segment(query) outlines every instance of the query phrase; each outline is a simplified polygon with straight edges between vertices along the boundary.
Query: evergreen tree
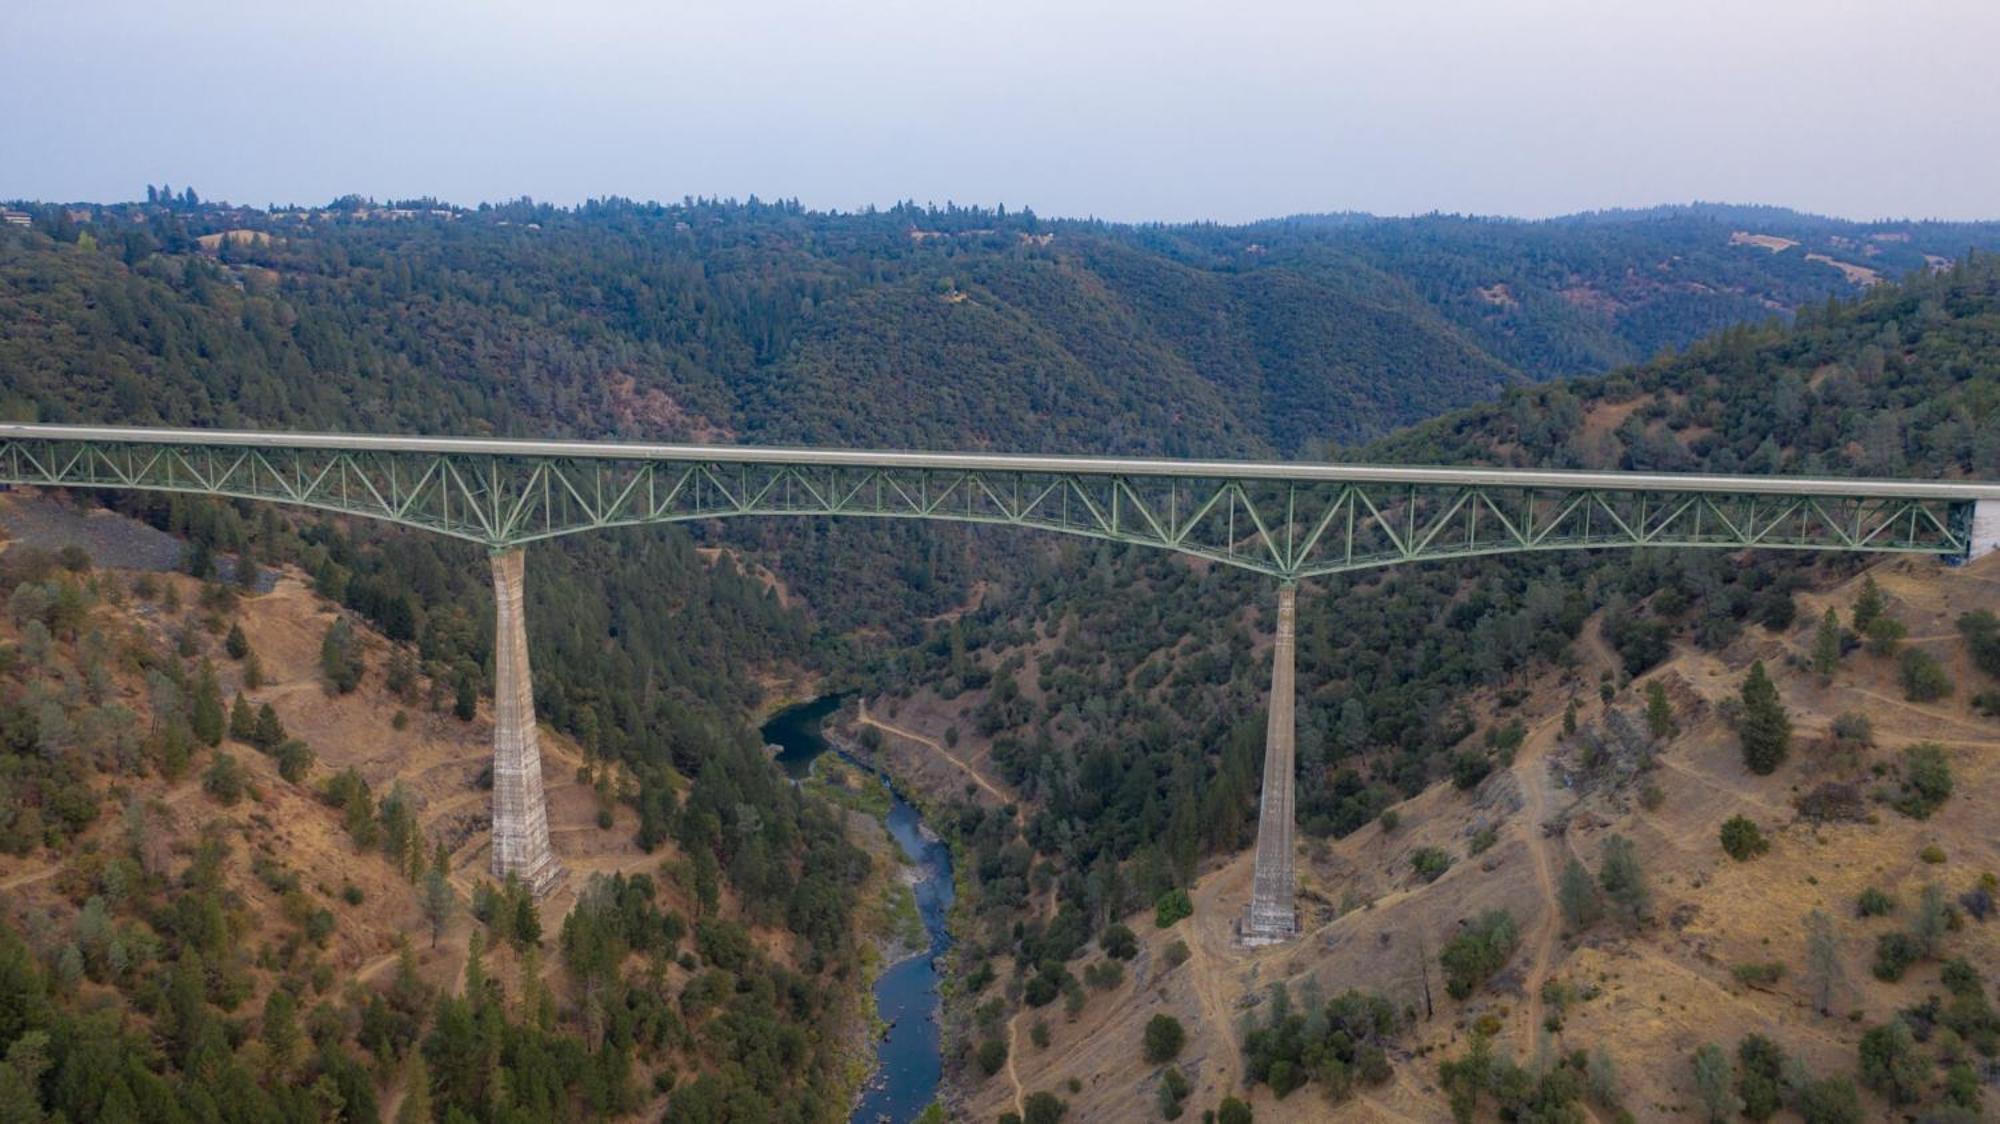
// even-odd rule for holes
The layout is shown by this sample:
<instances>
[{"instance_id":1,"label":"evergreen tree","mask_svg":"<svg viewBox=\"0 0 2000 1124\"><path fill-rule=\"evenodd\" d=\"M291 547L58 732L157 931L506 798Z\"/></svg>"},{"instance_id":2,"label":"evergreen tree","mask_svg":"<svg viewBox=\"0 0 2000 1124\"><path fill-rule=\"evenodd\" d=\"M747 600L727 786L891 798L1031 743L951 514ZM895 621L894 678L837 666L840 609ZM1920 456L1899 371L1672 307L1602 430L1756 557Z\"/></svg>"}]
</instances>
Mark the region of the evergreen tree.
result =
<instances>
[{"instance_id":1,"label":"evergreen tree","mask_svg":"<svg viewBox=\"0 0 2000 1124\"><path fill-rule=\"evenodd\" d=\"M1765 776L1775 771L1788 755L1791 732L1790 719L1780 699L1775 685L1768 676L1761 660L1753 664L1741 688L1742 709L1738 731L1744 763L1753 772Z\"/></svg>"},{"instance_id":2,"label":"evergreen tree","mask_svg":"<svg viewBox=\"0 0 2000 1124\"><path fill-rule=\"evenodd\" d=\"M192 691L190 711L190 724L197 739L204 744L211 746L219 745L226 730L226 716L214 667L208 660L202 660Z\"/></svg>"},{"instance_id":3,"label":"evergreen tree","mask_svg":"<svg viewBox=\"0 0 2000 1124\"><path fill-rule=\"evenodd\" d=\"M233 622L226 636L225 643L225 649L230 658L237 660L243 659L250 651L249 643L245 634L242 629L240 622Z\"/></svg>"},{"instance_id":4,"label":"evergreen tree","mask_svg":"<svg viewBox=\"0 0 2000 1124\"><path fill-rule=\"evenodd\" d=\"M421 888L420 903L425 917L431 928L432 947L435 948L455 906L455 893L443 869L437 865L432 865L425 875Z\"/></svg>"},{"instance_id":5,"label":"evergreen tree","mask_svg":"<svg viewBox=\"0 0 2000 1124\"><path fill-rule=\"evenodd\" d=\"M1678 731L1671 702L1663 684L1656 679L1648 682L1646 689L1647 703L1646 716L1649 732L1655 740L1665 740L1674 736Z\"/></svg>"},{"instance_id":6,"label":"evergreen tree","mask_svg":"<svg viewBox=\"0 0 2000 1124\"><path fill-rule=\"evenodd\" d=\"M1862 589L1851 612L1852 627L1857 634L1867 635L1874 624L1883 614L1886 608L1886 600L1871 574L1865 577Z\"/></svg>"},{"instance_id":7,"label":"evergreen tree","mask_svg":"<svg viewBox=\"0 0 2000 1124\"><path fill-rule=\"evenodd\" d=\"M323 640L321 652L321 669L328 684L336 693L350 693L358 687L363 673L363 666L357 637L348 621L342 617L336 619L328 628Z\"/></svg>"},{"instance_id":8,"label":"evergreen tree","mask_svg":"<svg viewBox=\"0 0 2000 1124\"><path fill-rule=\"evenodd\" d=\"M230 738L246 744L254 744L256 724L256 714L244 696L239 692L235 697L230 710L228 727Z\"/></svg>"},{"instance_id":9,"label":"evergreen tree","mask_svg":"<svg viewBox=\"0 0 2000 1124\"><path fill-rule=\"evenodd\" d=\"M267 702L260 705L255 716L250 742L257 748L266 752L270 752L286 741L288 735L286 730L271 704Z\"/></svg>"},{"instance_id":10,"label":"evergreen tree","mask_svg":"<svg viewBox=\"0 0 2000 1124\"><path fill-rule=\"evenodd\" d=\"M1614 834L1605 840L1599 880L1606 894L1634 925L1645 923L1650 917L1650 893L1645 876L1631 841L1622 835Z\"/></svg>"},{"instance_id":11,"label":"evergreen tree","mask_svg":"<svg viewBox=\"0 0 2000 1124\"><path fill-rule=\"evenodd\" d=\"M1582 862L1572 855L1560 875L1558 897L1564 916L1571 928L1580 932L1595 924L1602 916L1602 906L1597 887Z\"/></svg>"},{"instance_id":12,"label":"evergreen tree","mask_svg":"<svg viewBox=\"0 0 2000 1124\"><path fill-rule=\"evenodd\" d=\"M272 1063L281 1072L289 1070L296 1055L301 1040L296 1018L296 1002L291 993L280 987L274 989L267 998L263 1009L261 1035Z\"/></svg>"},{"instance_id":13,"label":"evergreen tree","mask_svg":"<svg viewBox=\"0 0 2000 1124\"><path fill-rule=\"evenodd\" d=\"M1836 610L1830 605L1823 615L1815 635L1812 651L1813 666L1823 685L1829 683L1838 667L1842 652L1843 636Z\"/></svg>"}]
</instances>

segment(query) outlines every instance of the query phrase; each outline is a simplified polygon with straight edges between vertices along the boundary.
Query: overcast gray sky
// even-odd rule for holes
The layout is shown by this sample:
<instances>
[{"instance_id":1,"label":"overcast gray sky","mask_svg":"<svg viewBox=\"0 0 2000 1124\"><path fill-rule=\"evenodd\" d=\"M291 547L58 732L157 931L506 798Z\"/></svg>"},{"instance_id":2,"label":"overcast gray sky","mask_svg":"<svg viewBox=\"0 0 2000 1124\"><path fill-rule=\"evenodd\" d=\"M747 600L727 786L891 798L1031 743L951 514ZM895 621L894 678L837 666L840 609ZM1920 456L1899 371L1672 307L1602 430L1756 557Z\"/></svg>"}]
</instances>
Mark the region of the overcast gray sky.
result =
<instances>
[{"instance_id":1,"label":"overcast gray sky","mask_svg":"<svg viewBox=\"0 0 2000 1124\"><path fill-rule=\"evenodd\" d=\"M517 0L9 0L0 23L0 198L125 200L162 181L241 203L321 203L343 192L473 202L524 195L564 203L607 194L674 200L686 195L794 197L816 208L954 200L1127 220L1238 220L1308 211L1463 211L1531 216L1696 199L1777 203L1852 217L2000 217L2000 4L1990 0L1341 0L1294 2L855 0L851 2Z\"/></svg>"}]
</instances>

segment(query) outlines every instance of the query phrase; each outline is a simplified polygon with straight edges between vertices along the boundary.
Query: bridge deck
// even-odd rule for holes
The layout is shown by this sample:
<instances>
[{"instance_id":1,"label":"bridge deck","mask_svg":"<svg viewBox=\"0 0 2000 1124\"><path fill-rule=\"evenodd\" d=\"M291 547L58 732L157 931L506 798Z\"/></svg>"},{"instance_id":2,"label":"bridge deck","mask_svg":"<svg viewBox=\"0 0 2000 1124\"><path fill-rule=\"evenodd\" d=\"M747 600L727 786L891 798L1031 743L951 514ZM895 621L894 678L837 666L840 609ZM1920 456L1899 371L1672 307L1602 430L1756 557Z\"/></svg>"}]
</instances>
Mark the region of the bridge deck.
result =
<instances>
[{"instance_id":1,"label":"bridge deck","mask_svg":"<svg viewBox=\"0 0 2000 1124\"><path fill-rule=\"evenodd\" d=\"M1533 488L1928 499L1968 501L2000 499L2000 482L1894 480L1866 478L1725 475L1344 464L1289 461L1236 461L707 445L188 429L167 429L0 423L0 439L209 446L263 449L453 454L552 459L802 466L1246 480L1280 482L1385 483L1435 486Z\"/></svg>"}]
</instances>

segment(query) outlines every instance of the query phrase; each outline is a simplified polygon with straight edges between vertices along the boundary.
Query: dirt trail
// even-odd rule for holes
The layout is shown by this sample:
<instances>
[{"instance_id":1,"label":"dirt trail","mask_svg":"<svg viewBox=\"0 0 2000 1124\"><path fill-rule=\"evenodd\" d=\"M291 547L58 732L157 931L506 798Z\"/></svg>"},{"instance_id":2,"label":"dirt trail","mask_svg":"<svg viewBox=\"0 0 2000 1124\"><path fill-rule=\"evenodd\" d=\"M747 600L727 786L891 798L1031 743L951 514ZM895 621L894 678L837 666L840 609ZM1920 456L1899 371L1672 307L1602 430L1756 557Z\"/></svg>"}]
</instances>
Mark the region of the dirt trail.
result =
<instances>
[{"instance_id":1,"label":"dirt trail","mask_svg":"<svg viewBox=\"0 0 2000 1124\"><path fill-rule=\"evenodd\" d=\"M938 741L919 733L893 725L871 716L865 699L859 701L857 719L861 724L874 727L888 734L918 743L932 750L959 768L981 789L996 799L1002 807L1013 805L1016 822L1020 822L1022 817L1019 801L1013 796L994 784L966 760L951 751Z\"/></svg>"},{"instance_id":2,"label":"dirt trail","mask_svg":"<svg viewBox=\"0 0 2000 1124\"><path fill-rule=\"evenodd\" d=\"M1848 688L1853 693L1885 705L1919 714L1936 721L1978 733L1988 733L1989 729L1961 712L1957 714L1886 695L1858 686Z\"/></svg>"},{"instance_id":3,"label":"dirt trail","mask_svg":"<svg viewBox=\"0 0 2000 1124\"><path fill-rule=\"evenodd\" d=\"M1542 830L1560 793L1548 766L1548 757L1561 738L1562 712L1558 712L1540 721L1517 753L1512 768L1524 802L1521 819L1524 840L1533 861L1537 887L1542 899L1542 919L1532 936L1533 956L1525 984L1527 999L1521 1044L1524 1055L1531 1052L1545 1017L1542 989L1549 975L1562 929L1562 915L1557 891L1554 848ZM1582 661L1579 672L1587 682L1599 671L1618 668L1618 657L1604 640L1598 621L1592 620L1577 641Z\"/></svg>"},{"instance_id":4,"label":"dirt trail","mask_svg":"<svg viewBox=\"0 0 2000 1124\"><path fill-rule=\"evenodd\" d=\"M1554 859L1542 826L1548 821L1554 786L1546 758L1560 734L1561 718L1545 720L1522 746L1512 767L1525 802L1520 819L1524 841L1533 861L1537 888L1543 900L1542 918L1533 935L1533 959L1525 984L1528 996L1522 1046L1525 1053L1532 1048L1535 1036L1544 1021L1543 984L1547 980L1561 928L1561 914L1557 897Z\"/></svg>"},{"instance_id":5,"label":"dirt trail","mask_svg":"<svg viewBox=\"0 0 2000 1124\"><path fill-rule=\"evenodd\" d=\"M1025 1116L1024 1100L1025 1091L1016 1068L1016 1059L1020 1051L1020 1023L1030 1012L1031 1008L1023 1007L1008 1020L1008 1051L1005 1066L1006 1074L1013 1092L1014 1111L1017 1115ZM1043 906L1043 919L1045 924L1053 920L1058 910L1058 899L1052 887Z\"/></svg>"}]
</instances>

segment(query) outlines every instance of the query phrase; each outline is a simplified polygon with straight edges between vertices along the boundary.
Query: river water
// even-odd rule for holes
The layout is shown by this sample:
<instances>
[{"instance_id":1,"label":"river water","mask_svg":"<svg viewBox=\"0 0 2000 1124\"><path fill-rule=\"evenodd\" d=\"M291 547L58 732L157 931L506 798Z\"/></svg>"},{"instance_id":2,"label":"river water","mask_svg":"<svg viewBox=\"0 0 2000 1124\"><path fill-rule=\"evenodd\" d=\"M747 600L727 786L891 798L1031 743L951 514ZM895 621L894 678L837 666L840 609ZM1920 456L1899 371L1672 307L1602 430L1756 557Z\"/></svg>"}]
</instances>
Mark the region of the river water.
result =
<instances>
[{"instance_id":1,"label":"river water","mask_svg":"<svg viewBox=\"0 0 2000 1124\"><path fill-rule=\"evenodd\" d=\"M949 851L943 843L924 829L919 813L891 786L892 803L885 822L890 835L921 873L913 894L930 945L927 950L884 969L873 988L878 1014L890 1028L878 1046L876 1071L851 1119L851 1124L909 1124L935 1097L941 1074L937 961L951 941L945 924L955 894ZM795 779L808 775L814 758L833 749L822 734L822 721L840 706L840 696L826 696L779 712L761 729L765 742L781 747L776 761Z\"/></svg>"}]
</instances>

